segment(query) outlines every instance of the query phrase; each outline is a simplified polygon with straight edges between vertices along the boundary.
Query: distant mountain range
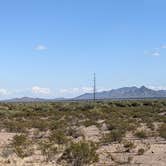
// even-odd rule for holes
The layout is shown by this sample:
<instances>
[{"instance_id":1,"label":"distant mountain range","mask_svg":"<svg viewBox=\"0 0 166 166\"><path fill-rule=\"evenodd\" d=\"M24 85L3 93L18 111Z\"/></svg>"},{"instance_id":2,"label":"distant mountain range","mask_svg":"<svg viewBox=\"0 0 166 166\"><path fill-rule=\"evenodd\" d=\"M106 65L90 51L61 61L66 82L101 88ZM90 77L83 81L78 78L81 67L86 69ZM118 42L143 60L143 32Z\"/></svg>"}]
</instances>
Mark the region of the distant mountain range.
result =
<instances>
[{"instance_id":1,"label":"distant mountain range","mask_svg":"<svg viewBox=\"0 0 166 166\"><path fill-rule=\"evenodd\" d=\"M166 90L153 90L148 88L144 86L143 86L139 88L134 86L135 87L125 87L117 89L114 89L109 91L97 92L96 95L96 99L134 99L151 98L166 98ZM81 95L75 98L77 100L88 100L93 99L93 93L87 93L82 95Z\"/></svg>"},{"instance_id":2,"label":"distant mountain range","mask_svg":"<svg viewBox=\"0 0 166 166\"><path fill-rule=\"evenodd\" d=\"M107 91L97 92L96 95L96 99L100 100L109 99L136 99L153 98L166 98L166 90L153 90L148 88L144 86L143 86L139 88L134 86L135 87L125 87L117 89L115 89ZM93 98L93 93L86 93L77 97L68 99L66 98L47 99L37 98L32 98L28 97L9 99L11 100L5 100L2 102L40 102L53 101L51 102L58 101L64 101L81 100L92 100Z\"/></svg>"},{"instance_id":3,"label":"distant mountain range","mask_svg":"<svg viewBox=\"0 0 166 166\"><path fill-rule=\"evenodd\" d=\"M27 97L23 97L21 98L16 98L0 101L3 102L48 102L46 101L50 102L53 101L51 102L57 101L61 101L66 100L68 99L62 98L51 99L37 98Z\"/></svg>"}]
</instances>

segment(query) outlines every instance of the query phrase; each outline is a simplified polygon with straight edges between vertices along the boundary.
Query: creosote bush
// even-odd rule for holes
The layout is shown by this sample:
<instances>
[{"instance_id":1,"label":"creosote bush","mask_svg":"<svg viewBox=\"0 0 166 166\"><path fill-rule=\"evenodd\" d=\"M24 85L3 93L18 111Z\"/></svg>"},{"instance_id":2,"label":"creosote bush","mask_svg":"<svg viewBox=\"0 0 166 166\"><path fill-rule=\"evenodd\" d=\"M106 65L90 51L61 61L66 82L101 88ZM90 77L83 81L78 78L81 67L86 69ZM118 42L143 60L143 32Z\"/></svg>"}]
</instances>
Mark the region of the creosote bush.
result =
<instances>
[{"instance_id":1,"label":"creosote bush","mask_svg":"<svg viewBox=\"0 0 166 166\"><path fill-rule=\"evenodd\" d=\"M56 155L58 150L56 149L59 149L55 146L56 145L51 142L47 141L41 141L39 144L39 150L40 150L42 154L45 158L47 162L53 160L55 156Z\"/></svg>"},{"instance_id":2,"label":"creosote bush","mask_svg":"<svg viewBox=\"0 0 166 166\"><path fill-rule=\"evenodd\" d=\"M124 148L130 149L129 150L134 148L135 146L133 142L129 141L124 141L123 144Z\"/></svg>"},{"instance_id":3,"label":"creosote bush","mask_svg":"<svg viewBox=\"0 0 166 166\"><path fill-rule=\"evenodd\" d=\"M141 139L143 139L147 138L147 134L146 131L142 130L141 131L137 131L135 134L135 136Z\"/></svg>"},{"instance_id":4,"label":"creosote bush","mask_svg":"<svg viewBox=\"0 0 166 166\"><path fill-rule=\"evenodd\" d=\"M120 130L119 130L115 129L117 130L113 130L109 133L105 134L104 135L102 139L102 142L105 144L109 144L113 142L117 142L115 141L120 142L121 142L124 135L124 132Z\"/></svg>"},{"instance_id":5,"label":"creosote bush","mask_svg":"<svg viewBox=\"0 0 166 166\"><path fill-rule=\"evenodd\" d=\"M71 144L64 152L60 160L66 160L67 162L68 163L73 165L74 166L83 166L87 164L88 165L89 165L93 163L98 161L98 155L96 154L97 146L95 143L91 142L87 142L81 141L83 142L75 143L71 143Z\"/></svg>"},{"instance_id":6,"label":"creosote bush","mask_svg":"<svg viewBox=\"0 0 166 166\"><path fill-rule=\"evenodd\" d=\"M31 146L32 146L30 141L28 140L26 135L20 134L22 135L15 135L10 145L11 145L11 147L18 157L22 158L32 155L32 150Z\"/></svg>"},{"instance_id":7,"label":"creosote bush","mask_svg":"<svg viewBox=\"0 0 166 166\"><path fill-rule=\"evenodd\" d=\"M58 130L54 130L56 131L52 131L52 132L48 138L50 142L52 142L56 144L65 144L69 141L64 132L65 131Z\"/></svg>"},{"instance_id":8,"label":"creosote bush","mask_svg":"<svg viewBox=\"0 0 166 166\"><path fill-rule=\"evenodd\" d=\"M166 139L166 124L165 123L161 125L159 129L159 136L165 139Z\"/></svg>"},{"instance_id":9,"label":"creosote bush","mask_svg":"<svg viewBox=\"0 0 166 166\"><path fill-rule=\"evenodd\" d=\"M138 155L143 155L145 151L142 147L141 149L138 149Z\"/></svg>"}]
</instances>

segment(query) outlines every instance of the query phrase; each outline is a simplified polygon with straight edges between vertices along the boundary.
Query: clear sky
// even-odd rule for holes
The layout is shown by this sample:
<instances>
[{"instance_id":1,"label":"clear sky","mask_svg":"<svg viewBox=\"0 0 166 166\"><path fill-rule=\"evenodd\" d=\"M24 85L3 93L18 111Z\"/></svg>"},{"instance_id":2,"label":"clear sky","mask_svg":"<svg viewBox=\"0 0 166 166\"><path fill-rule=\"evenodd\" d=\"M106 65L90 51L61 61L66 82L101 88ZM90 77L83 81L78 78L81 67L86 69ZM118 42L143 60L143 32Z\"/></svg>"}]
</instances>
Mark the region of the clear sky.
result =
<instances>
[{"instance_id":1,"label":"clear sky","mask_svg":"<svg viewBox=\"0 0 166 166\"><path fill-rule=\"evenodd\" d=\"M27 96L52 98L57 97L71 97L86 92L91 91L93 72L96 72L98 90L117 88L127 86L139 86L143 85L155 88L166 88L166 0L0 0L0 99Z\"/></svg>"}]
</instances>

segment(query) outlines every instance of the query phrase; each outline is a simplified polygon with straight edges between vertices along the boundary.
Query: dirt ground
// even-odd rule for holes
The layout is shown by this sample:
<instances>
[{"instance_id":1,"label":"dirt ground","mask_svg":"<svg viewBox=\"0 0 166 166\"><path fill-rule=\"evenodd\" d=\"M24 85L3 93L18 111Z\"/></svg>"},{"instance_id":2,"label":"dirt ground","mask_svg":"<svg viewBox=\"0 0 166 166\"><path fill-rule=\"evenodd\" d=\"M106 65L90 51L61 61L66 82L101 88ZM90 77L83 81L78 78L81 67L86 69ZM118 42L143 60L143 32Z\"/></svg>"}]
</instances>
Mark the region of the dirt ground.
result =
<instances>
[{"instance_id":1,"label":"dirt ground","mask_svg":"<svg viewBox=\"0 0 166 166\"><path fill-rule=\"evenodd\" d=\"M110 145L104 145L100 147L97 151L99 155L99 159L98 163L93 164L90 166L112 166L116 165L147 166L165 166L166 164L166 141L163 139L158 137L145 139L144 140L138 139L128 134L125 139L128 141L132 142L135 146L127 152L122 143L114 143ZM18 157L14 154L10 155L7 157L2 157L3 155L2 154L4 149L7 144L9 144L13 137L16 133L0 132L0 151L1 155L0 160L0 166L46 166L44 165L53 166L58 166L58 164L53 162L47 163L44 162L44 158L41 154L36 152L36 154L29 157L24 157L26 158L22 159ZM97 141L97 137L100 137L100 131L95 127L97 126L93 126L85 128L82 127L77 130L80 130L85 135L87 140L92 140ZM142 148L145 150L144 154L140 155L138 155L138 149ZM129 161L130 159L130 163L129 165Z\"/></svg>"}]
</instances>

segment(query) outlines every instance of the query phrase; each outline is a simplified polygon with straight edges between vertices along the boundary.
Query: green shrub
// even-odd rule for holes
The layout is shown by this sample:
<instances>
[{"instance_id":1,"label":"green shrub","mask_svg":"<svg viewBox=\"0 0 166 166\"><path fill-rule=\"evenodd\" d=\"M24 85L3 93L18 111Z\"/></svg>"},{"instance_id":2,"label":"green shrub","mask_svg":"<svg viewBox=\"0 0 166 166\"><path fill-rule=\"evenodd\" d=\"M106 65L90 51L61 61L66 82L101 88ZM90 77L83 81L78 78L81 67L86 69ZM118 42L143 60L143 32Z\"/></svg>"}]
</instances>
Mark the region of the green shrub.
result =
<instances>
[{"instance_id":1,"label":"green shrub","mask_svg":"<svg viewBox=\"0 0 166 166\"><path fill-rule=\"evenodd\" d=\"M14 121L7 121L4 123L7 130L7 131L12 132L19 132L23 133L26 132L27 124L26 122L18 121L12 120Z\"/></svg>"},{"instance_id":2,"label":"green shrub","mask_svg":"<svg viewBox=\"0 0 166 166\"><path fill-rule=\"evenodd\" d=\"M113 130L119 127L118 126L117 124L119 123L115 122L115 120L113 121L111 121L107 123L107 126L108 130Z\"/></svg>"},{"instance_id":3,"label":"green shrub","mask_svg":"<svg viewBox=\"0 0 166 166\"><path fill-rule=\"evenodd\" d=\"M130 141L124 141L123 144L124 147L130 149L134 148L134 143Z\"/></svg>"},{"instance_id":4,"label":"green shrub","mask_svg":"<svg viewBox=\"0 0 166 166\"><path fill-rule=\"evenodd\" d=\"M49 141L52 142L56 143L57 144L66 144L68 141L68 139L65 134L62 130L58 130L56 131L52 131L52 132L49 137Z\"/></svg>"},{"instance_id":5,"label":"green shrub","mask_svg":"<svg viewBox=\"0 0 166 166\"><path fill-rule=\"evenodd\" d=\"M133 107L137 107L140 106L140 103L136 102L135 102L131 103L132 108Z\"/></svg>"},{"instance_id":6,"label":"green shrub","mask_svg":"<svg viewBox=\"0 0 166 166\"><path fill-rule=\"evenodd\" d=\"M83 124L86 128L87 127L94 125L99 125L95 122L97 121L89 120L87 120L83 122Z\"/></svg>"},{"instance_id":7,"label":"green shrub","mask_svg":"<svg viewBox=\"0 0 166 166\"><path fill-rule=\"evenodd\" d=\"M92 164L93 163L98 161L98 155L96 154L97 146L95 143L91 142L80 142L78 143L72 143L65 151L62 156L60 160L66 160L67 162L68 163L72 165L73 166L83 166L87 164L88 165Z\"/></svg>"},{"instance_id":8,"label":"green shrub","mask_svg":"<svg viewBox=\"0 0 166 166\"><path fill-rule=\"evenodd\" d=\"M12 143L11 141L11 146L13 150L16 154L18 157L22 158L32 155L32 150L30 146L29 147L30 143L30 142L25 135L15 135L13 138Z\"/></svg>"},{"instance_id":9,"label":"green shrub","mask_svg":"<svg viewBox=\"0 0 166 166\"><path fill-rule=\"evenodd\" d=\"M148 122L146 122L147 127L151 129L152 130L156 129L155 128L154 124L150 121Z\"/></svg>"},{"instance_id":10,"label":"green shrub","mask_svg":"<svg viewBox=\"0 0 166 166\"><path fill-rule=\"evenodd\" d=\"M122 138L123 138L124 134L121 130L112 130L111 132L104 135L102 141L104 143L108 144L116 141L121 142Z\"/></svg>"},{"instance_id":11,"label":"green shrub","mask_svg":"<svg viewBox=\"0 0 166 166\"><path fill-rule=\"evenodd\" d=\"M165 139L166 139L166 124L162 124L159 129L159 136Z\"/></svg>"},{"instance_id":12,"label":"green shrub","mask_svg":"<svg viewBox=\"0 0 166 166\"><path fill-rule=\"evenodd\" d=\"M80 136L76 129L75 129L71 127L69 127L67 131L67 136L70 136L74 138L78 138Z\"/></svg>"},{"instance_id":13,"label":"green shrub","mask_svg":"<svg viewBox=\"0 0 166 166\"><path fill-rule=\"evenodd\" d=\"M141 149L138 149L138 153L136 154L140 155L143 155L145 151L142 147Z\"/></svg>"},{"instance_id":14,"label":"green shrub","mask_svg":"<svg viewBox=\"0 0 166 166\"><path fill-rule=\"evenodd\" d=\"M57 147L52 143L47 141L43 141L39 143L39 151L40 149L43 156L44 156L47 162L52 160L55 156L57 153Z\"/></svg>"},{"instance_id":15,"label":"green shrub","mask_svg":"<svg viewBox=\"0 0 166 166\"><path fill-rule=\"evenodd\" d=\"M137 136L139 138L143 139L147 138L147 135L145 131L143 130L139 131L138 130L135 134L135 136Z\"/></svg>"},{"instance_id":16,"label":"green shrub","mask_svg":"<svg viewBox=\"0 0 166 166\"><path fill-rule=\"evenodd\" d=\"M120 102L116 102L114 103L116 107L127 107L127 103Z\"/></svg>"}]
</instances>

